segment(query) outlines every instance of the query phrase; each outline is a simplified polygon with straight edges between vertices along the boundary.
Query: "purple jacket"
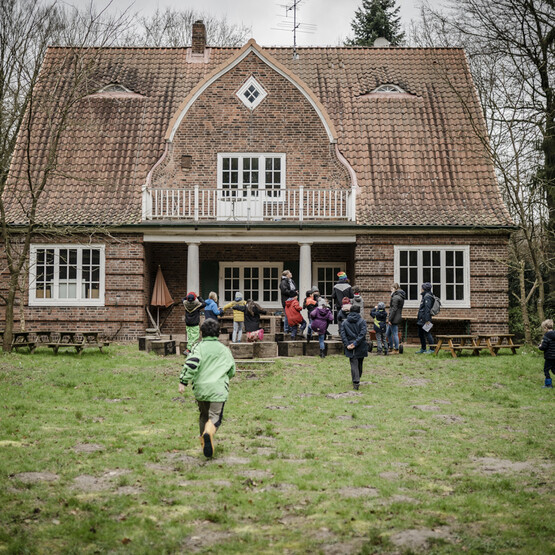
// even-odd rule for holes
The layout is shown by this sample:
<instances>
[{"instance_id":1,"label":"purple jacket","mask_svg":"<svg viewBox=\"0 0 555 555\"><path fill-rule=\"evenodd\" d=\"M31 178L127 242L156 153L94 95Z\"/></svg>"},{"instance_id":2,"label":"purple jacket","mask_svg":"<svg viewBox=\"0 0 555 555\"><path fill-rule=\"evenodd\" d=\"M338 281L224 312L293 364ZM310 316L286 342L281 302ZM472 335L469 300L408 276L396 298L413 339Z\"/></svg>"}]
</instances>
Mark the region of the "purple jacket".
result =
<instances>
[{"instance_id":1,"label":"purple jacket","mask_svg":"<svg viewBox=\"0 0 555 555\"><path fill-rule=\"evenodd\" d=\"M333 320L333 315L330 309L323 307L318 307L311 312L311 328L320 335L325 334L329 325Z\"/></svg>"}]
</instances>

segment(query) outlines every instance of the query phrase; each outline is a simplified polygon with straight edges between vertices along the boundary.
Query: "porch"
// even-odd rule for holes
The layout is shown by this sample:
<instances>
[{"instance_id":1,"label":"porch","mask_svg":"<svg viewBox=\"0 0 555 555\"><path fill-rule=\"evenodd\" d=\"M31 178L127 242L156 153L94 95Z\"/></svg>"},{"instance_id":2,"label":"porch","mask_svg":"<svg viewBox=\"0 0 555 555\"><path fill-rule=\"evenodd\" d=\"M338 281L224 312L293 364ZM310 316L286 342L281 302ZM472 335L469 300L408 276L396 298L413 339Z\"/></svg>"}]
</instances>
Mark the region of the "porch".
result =
<instances>
[{"instance_id":1,"label":"porch","mask_svg":"<svg viewBox=\"0 0 555 555\"><path fill-rule=\"evenodd\" d=\"M355 221L355 193L353 189L316 189L302 187L287 189L261 189L250 187L239 189L209 189L196 186L192 188L168 189L144 187L143 192L143 220L148 221L156 220L229 221Z\"/></svg>"}]
</instances>

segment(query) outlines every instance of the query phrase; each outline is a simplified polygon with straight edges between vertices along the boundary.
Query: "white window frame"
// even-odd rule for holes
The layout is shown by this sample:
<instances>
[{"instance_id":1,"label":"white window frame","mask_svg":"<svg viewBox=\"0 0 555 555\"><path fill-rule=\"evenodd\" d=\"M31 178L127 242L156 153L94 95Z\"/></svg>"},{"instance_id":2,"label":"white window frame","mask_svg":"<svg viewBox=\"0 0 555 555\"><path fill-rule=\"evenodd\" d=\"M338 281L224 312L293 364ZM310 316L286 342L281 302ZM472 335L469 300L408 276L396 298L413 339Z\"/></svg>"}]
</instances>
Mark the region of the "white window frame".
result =
<instances>
[{"instance_id":1,"label":"white window frame","mask_svg":"<svg viewBox=\"0 0 555 555\"><path fill-rule=\"evenodd\" d=\"M404 93L405 91L400 87L399 86L392 83L386 83L379 86L371 92L378 93Z\"/></svg>"},{"instance_id":2,"label":"white window frame","mask_svg":"<svg viewBox=\"0 0 555 555\"><path fill-rule=\"evenodd\" d=\"M281 281L281 277L283 270L283 262L264 262L252 261L250 262L220 262L219 267L219 286L218 296L221 301L222 305L231 301L225 301L225 291L224 286L225 272L225 268L240 268L239 285L238 291L245 295L244 284L244 268L249 267L249 268L256 267L260 269L259 279L262 287L259 291L261 297L263 297L263 268L277 268L278 272L278 276L277 280L278 284L277 299L275 302L266 302L262 300L255 301L261 306L265 308L282 308L281 301L281 296L279 290L279 285ZM234 297L235 292L232 293ZM244 299L248 300L245 296Z\"/></svg>"},{"instance_id":3,"label":"white window frame","mask_svg":"<svg viewBox=\"0 0 555 555\"><path fill-rule=\"evenodd\" d=\"M256 80L254 76L251 76L243 85L237 92L236 94L241 101L248 109L252 111L265 99L268 94L261 84ZM258 97L252 102L247 101L249 100L243 95L251 85L255 87L259 93Z\"/></svg>"},{"instance_id":4,"label":"white window frame","mask_svg":"<svg viewBox=\"0 0 555 555\"><path fill-rule=\"evenodd\" d=\"M29 288L29 306L105 306L105 245L99 244L84 245L76 244L31 244L30 249ZM77 298L58 298L59 290L59 249L77 249L77 277L76 282L77 294ZM54 256L54 263L53 296L50 298L36 298L36 274L37 250L52 249L55 251ZM98 298L81 298L83 281L82 276L82 252L86 249L94 249L99 250L99 268L100 272L99 281L99 294Z\"/></svg>"},{"instance_id":5,"label":"white window frame","mask_svg":"<svg viewBox=\"0 0 555 555\"><path fill-rule=\"evenodd\" d=\"M422 251L440 251L441 255L441 262L440 266L442 291L445 291L446 278L445 255L446 251L462 251L464 263L463 273L464 281L464 299L459 301L455 300L447 300L441 297L442 308L471 308L470 270L470 245L431 245L405 246L399 245L394 247L394 282L400 283L400 251L418 251L418 276L417 281L420 288L423 282L422 275ZM404 306L407 308L418 308L420 304L420 299L412 300L406 299Z\"/></svg>"},{"instance_id":6,"label":"white window frame","mask_svg":"<svg viewBox=\"0 0 555 555\"><path fill-rule=\"evenodd\" d=\"M247 185L243 186L243 159L248 158L258 158L259 162L258 170L259 174L259 179L258 188L251 189L254 195L258 197L260 195L268 200L279 200L286 187L286 153L244 153L218 153L217 158L217 186L219 191L227 191L232 189L224 189L223 185L223 158L238 158L238 174L237 198L238 200L244 196L238 192L246 191L251 188ZM265 171L265 162L267 158L279 158L281 161L281 179L279 184L279 188L266 189ZM268 192L280 190L280 195L265 194Z\"/></svg>"}]
</instances>

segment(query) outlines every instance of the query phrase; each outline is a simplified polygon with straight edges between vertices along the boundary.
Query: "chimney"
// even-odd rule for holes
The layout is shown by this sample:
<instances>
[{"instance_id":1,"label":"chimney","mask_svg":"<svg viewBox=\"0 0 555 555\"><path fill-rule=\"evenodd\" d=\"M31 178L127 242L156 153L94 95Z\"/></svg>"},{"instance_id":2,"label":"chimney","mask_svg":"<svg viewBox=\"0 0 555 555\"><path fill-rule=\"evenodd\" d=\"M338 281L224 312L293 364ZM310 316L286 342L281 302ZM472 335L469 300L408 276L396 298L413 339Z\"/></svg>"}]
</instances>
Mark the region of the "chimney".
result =
<instances>
[{"instance_id":1,"label":"chimney","mask_svg":"<svg viewBox=\"0 0 555 555\"><path fill-rule=\"evenodd\" d=\"M192 30L192 54L199 54L204 55L205 48L206 44L206 29L204 24L202 20L198 20L193 23Z\"/></svg>"}]
</instances>

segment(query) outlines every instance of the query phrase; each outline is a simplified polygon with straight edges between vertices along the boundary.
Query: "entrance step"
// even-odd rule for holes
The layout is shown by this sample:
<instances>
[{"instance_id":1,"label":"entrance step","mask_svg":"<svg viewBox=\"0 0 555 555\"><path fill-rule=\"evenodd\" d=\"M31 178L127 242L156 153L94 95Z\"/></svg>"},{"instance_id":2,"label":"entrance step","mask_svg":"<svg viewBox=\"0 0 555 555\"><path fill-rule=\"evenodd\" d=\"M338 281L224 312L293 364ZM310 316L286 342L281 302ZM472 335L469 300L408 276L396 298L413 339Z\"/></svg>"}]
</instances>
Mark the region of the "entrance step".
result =
<instances>
[{"instance_id":1,"label":"entrance step","mask_svg":"<svg viewBox=\"0 0 555 555\"><path fill-rule=\"evenodd\" d=\"M231 343L229 346L233 355L234 359L252 359L254 356L254 343Z\"/></svg>"},{"instance_id":2,"label":"entrance step","mask_svg":"<svg viewBox=\"0 0 555 555\"><path fill-rule=\"evenodd\" d=\"M274 342L268 342L265 341L261 342L257 342L253 343L253 350L255 358L270 358L278 356L278 344Z\"/></svg>"}]
</instances>

